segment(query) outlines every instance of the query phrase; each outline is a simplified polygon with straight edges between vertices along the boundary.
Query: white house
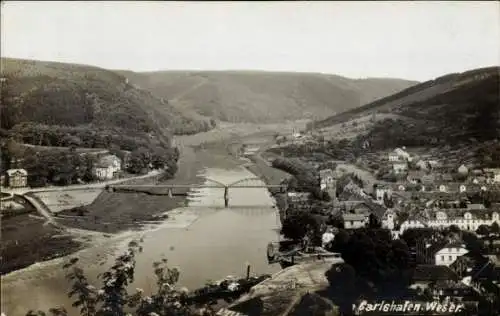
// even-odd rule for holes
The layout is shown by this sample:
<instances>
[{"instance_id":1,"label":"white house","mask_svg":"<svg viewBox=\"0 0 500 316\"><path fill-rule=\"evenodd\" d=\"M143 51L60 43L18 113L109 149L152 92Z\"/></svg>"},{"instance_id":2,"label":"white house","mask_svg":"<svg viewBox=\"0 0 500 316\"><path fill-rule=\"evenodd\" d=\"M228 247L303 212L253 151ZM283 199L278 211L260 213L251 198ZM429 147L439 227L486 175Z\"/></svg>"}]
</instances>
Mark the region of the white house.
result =
<instances>
[{"instance_id":1,"label":"white house","mask_svg":"<svg viewBox=\"0 0 500 316\"><path fill-rule=\"evenodd\" d=\"M399 161L399 157L397 153L393 151L388 154L388 158L390 162L395 162Z\"/></svg>"},{"instance_id":2,"label":"white house","mask_svg":"<svg viewBox=\"0 0 500 316\"><path fill-rule=\"evenodd\" d=\"M27 180L28 174L26 170L24 169L9 169L6 171L7 175L8 186L12 188L26 187L27 185Z\"/></svg>"},{"instance_id":3,"label":"white house","mask_svg":"<svg viewBox=\"0 0 500 316\"><path fill-rule=\"evenodd\" d=\"M468 251L464 244L454 242L448 244L436 252L434 256L435 260L435 265L439 265L450 266L455 260L461 256L466 254Z\"/></svg>"},{"instance_id":4,"label":"white house","mask_svg":"<svg viewBox=\"0 0 500 316\"><path fill-rule=\"evenodd\" d=\"M381 222L383 228L388 229L392 231L393 230L395 226L395 222L396 214L392 209L388 209L383 216Z\"/></svg>"},{"instance_id":5,"label":"white house","mask_svg":"<svg viewBox=\"0 0 500 316\"><path fill-rule=\"evenodd\" d=\"M320 186L321 190L325 190L330 189L335 187L336 183L334 175L334 172L330 169L324 169L319 171L320 181Z\"/></svg>"},{"instance_id":6,"label":"white house","mask_svg":"<svg viewBox=\"0 0 500 316\"><path fill-rule=\"evenodd\" d=\"M305 202L309 200L311 194L308 192L288 192L287 195L288 199L293 203L301 202Z\"/></svg>"},{"instance_id":7,"label":"white house","mask_svg":"<svg viewBox=\"0 0 500 316\"><path fill-rule=\"evenodd\" d=\"M107 155L100 158L94 166L93 169L93 173L96 178L101 181L113 179L120 170L121 172L121 159L114 155Z\"/></svg>"},{"instance_id":8,"label":"white house","mask_svg":"<svg viewBox=\"0 0 500 316\"><path fill-rule=\"evenodd\" d=\"M411 155L407 152L404 150L404 146L403 149L399 148L397 148L393 151L388 154L389 161L393 162L402 161L410 161L411 157Z\"/></svg>"},{"instance_id":9,"label":"white house","mask_svg":"<svg viewBox=\"0 0 500 316\"><path fill-rule=\"evenodd\" d=\"M405 173L408 171L408 166L407 162L396 162L394 163L393 164L393 170L396 174L400 174Z\"/></svg>"},{"instance_id":10,"label":"white house","mask_svg":"<svg viewBox=\"0 0 500 316\"><path fill-rule=\"evenodd\" d=\"M386 193L389 198L392 196L392 189L388 186L380 186L380 185L375 188L375 196L377 201L383 203L384 199L384 196Z\"/></svg>"},{"instance_id":11,"label":"white house","mask_svg":"<svg viewBox=\"0 0 500 316\"><path fill-rule=\"evenodd\" d=\"M347 229L356 229L364 227L368 224L369 220L369 214L363 213L344 213L342 215L344 223L344 228Z\"/></svg>"},{"instance_id":12,"label":"white house","mask_svg":"<svg viewBox=\"0 0 500 316\"><path fill-rule=\"evenodd\" d=\"M486 174L488 175L488 179L492 182L496 183L500 183L500 168L491 168L489 169L485 169Z\"/></svg>"},{"instance_id":13,"label":"white house","mask_svg":"<svg viewBox=\"0 0 500 316\"><path fill-rule=\"evenodd\" d=\"M397 148L394 150L397 155L402 159L404 160L408 160L412 157L411 156L405 149L405 147L401 148Z\"/></svg>"}]
</instances>

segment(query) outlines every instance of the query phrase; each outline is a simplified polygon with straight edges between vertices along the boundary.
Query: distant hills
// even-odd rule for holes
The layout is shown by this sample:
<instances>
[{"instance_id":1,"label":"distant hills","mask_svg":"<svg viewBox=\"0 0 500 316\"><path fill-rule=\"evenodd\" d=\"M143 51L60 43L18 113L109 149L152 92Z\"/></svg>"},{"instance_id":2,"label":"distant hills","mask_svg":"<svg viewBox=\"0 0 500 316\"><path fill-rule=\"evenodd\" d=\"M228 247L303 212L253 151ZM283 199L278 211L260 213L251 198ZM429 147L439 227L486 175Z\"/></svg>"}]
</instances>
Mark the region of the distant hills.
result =
<instances>
[{"instance_id":1,"label":"distant hills","mask_svg":"<svg viewBox=\"0 0 500 316\"><path fill-rule=\"evenodd\" d=\"M2 93L1 106L2 117L1 126L4 132L11 129L20 123L39 124L46 126L62 126L66 128L89 127L93 126L97 129L112 130L116 133L162 135L192 133L209 130L212 126L209 121L192 116L156 97L146 90L139 89L130 84L124 76L115 72L91 66L7 58L1 58Z\"/></svg>"},{"instance_id":2,"label":"distant hills","mask_svg":"<svg viewBox=\"0 0 500 316\"><path fill-rule=\"evenodd\" d=\"M479 142L493 140L500 138L500 67L488 67L457 73L450 74L412 86L397 93L364 105L310 124L309 128L321 129L326 130L338 125L346 126L351 124L359 126L359 122L363 122L364 139L384 147L399 145L414 146L440 144L452 144L473 141Z\"/></svg>"},{"instance_id":3,"label":"distant hills","mask_svg":"<svg viewBox=\"0 0 500 316\"><path fill-rule=\"evenodd\" d=\"M310 73L266 72L258 71L168 71L146 72L117 71L139 87L150 91L157 97L162 98L177 108L197 113L203 116L230 122L270 123L299 119L325 117L334 113L352 109L412 86L418 82L396 79L349 79L341 76Z\"/></svg>"}]
</instances>

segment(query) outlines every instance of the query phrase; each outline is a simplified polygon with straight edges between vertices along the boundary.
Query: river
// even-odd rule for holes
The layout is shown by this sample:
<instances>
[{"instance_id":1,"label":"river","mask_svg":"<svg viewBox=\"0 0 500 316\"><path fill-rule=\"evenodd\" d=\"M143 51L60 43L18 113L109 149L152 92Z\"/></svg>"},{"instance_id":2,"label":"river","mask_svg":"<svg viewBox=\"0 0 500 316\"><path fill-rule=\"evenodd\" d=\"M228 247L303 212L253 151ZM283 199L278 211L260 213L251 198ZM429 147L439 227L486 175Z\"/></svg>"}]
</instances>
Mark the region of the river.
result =
<instances>
[{"instance_id":1,"label":"river","mask_svg":"<svg viewBox=\"0 0 500 316\"><path fill-rule=\"evenodd\" d=\"M169 265L179 267L181 272L179 284L190 289L201 286L208 280L220 279L228 275L244 276L247 262L251 265L252 273L272 273L280 270L278 265L267 265L266 252L267 242L278 240L279 219L272 199L266 188L232 188L229 192L230 197L229 208L224 208L223 189L215 188L200 188L189 193L188 206L171 211L172 216L161 225L150 227L142 232L128 232L100 241L93 247L80 251L76 256L80 258L80 264L85 270L92 281L96 281L96 275L106 269L115 257L125 251L128 241L142 237L143 252L138 256L136 270L136 280L131 288L141 288L148 292L155 286L152 264L163 257L168 259ZM64 258L36 264L2 277L2 312L9 316L23 316L30 309L47 309L61 304L71 311L71 303L66 295L69 285L61 268ZM211 179L227 184L243 179L256 177L241 166L233 165L222 169L216 161L221 159L209 159L213 164L205 163L199 175L205 179ZM259 180L252 180L251 184L265 184Z\"/></svg>"}]
</instances>

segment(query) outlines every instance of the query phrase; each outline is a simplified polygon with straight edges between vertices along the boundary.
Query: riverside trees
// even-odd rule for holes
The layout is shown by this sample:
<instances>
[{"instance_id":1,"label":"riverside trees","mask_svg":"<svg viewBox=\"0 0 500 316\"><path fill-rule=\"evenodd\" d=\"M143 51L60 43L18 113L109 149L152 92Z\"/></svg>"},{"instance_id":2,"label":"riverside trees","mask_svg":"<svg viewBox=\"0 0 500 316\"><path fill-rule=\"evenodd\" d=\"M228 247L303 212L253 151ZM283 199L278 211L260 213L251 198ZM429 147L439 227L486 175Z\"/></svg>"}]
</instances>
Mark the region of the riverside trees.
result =
<instances>
[{"instance_id":1,"label":"riverside trees","mask_svg":"<svg viewBox=\"0 0 500 316\"><path fill-rule=\"evenodd\" d=\"M74 258L64 265L67 279L71 282L71 289L68 295L75 300L73 306L79 308L81 316L189 316L196 315L211 316L216 314L209 306L190 306L187 302L187 289L178 289L175 285L179 279L180 273L178 269L168 267L166 259L154 263L153 267L156 278L156 288L153 294L146 296L142 289L138 289L133 293L129 293L129 286L134 280L134 273L137 254L143 250L138 242L132 241L129 245L127 252L116 259L114 264L110 269L99 276L102 286L93 286L88 280L82 268L77 266L78 260ZM67 310L63 307L54 307L47 312L41 311L30 311L25 316L69 316Z\"/></svg>"}]
</instances>

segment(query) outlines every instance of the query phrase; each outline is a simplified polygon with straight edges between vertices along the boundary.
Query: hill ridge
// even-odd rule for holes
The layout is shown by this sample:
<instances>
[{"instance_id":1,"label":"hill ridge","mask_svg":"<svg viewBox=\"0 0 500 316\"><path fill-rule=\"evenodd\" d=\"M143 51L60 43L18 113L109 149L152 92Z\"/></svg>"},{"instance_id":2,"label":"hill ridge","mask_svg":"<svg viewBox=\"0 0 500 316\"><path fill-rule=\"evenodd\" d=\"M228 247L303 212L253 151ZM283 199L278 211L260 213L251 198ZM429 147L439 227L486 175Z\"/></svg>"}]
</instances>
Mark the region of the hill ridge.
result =
<instances>
[{"instance_id":1,"label":"hill ridge","mask_svg":"<svg viewBox=\"0 0 500 316\"><path fill-rule=\"evenodd\" d=\"M212 127L207 120L199 120L199 117L192 117L155 96L151 92L130 83L127 77L111 70L89 65L1 57L2 85L2 128L9 129L20 123L28 122L52 125L77 126L92 124L103 127L117 127L127 130L156 133L160 138L170 134L180 134L206 131Z\"/></svg>"},{"instance_id":2,"label":"hill ridge","mask_svg":"<svg viewBox=\"0 0 500 316\"><path fill-rule=\"evenodd\" d=\"M227 71L217 70L162 70L153 72L117 71L126 76L135 84L150 91L158 97L167 99L173 103L179 108L189 109L202 115L216 118L222 121L236 122L271 123L282 121L325 116L338 111L359 106L366 100L371 100L382 97L412 85L417 82L394 79L351 79L337 75L307 72L279 72L255 70L231 70ZM176 98L171 97L182 93L182 97Z\"/></svg>"},{"instance_id":3,"label":"hill ridge","mask_svg":"<svg viewBox=\"0 0 500 316\"><path fill-rule=\"evenodd\" d=\"M369 143L372 148L386 149L391 147L406 146L420 146L455 145L494 141L500 139L500 66L494 66L468 70L463 72L444 75L403 90L392 95L351 110L308 124L307 130L315 129L327 134L336 131L338 135L357 137L361 144Z\"/></svg>"}]
</instances>

